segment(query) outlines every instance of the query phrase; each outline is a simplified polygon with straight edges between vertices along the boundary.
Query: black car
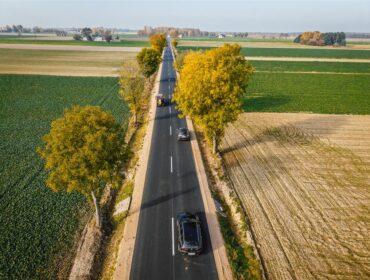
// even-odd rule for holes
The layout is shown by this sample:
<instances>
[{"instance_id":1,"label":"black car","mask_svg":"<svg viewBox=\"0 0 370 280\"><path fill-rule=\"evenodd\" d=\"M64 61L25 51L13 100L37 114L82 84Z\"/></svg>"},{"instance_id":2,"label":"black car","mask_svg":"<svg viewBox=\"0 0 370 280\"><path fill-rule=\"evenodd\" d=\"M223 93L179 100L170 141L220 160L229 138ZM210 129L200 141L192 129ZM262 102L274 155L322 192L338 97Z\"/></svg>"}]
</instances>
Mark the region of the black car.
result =
<instances>
[{"instance_id":1,"label":"black car","mask_svg":"<svg viewBox=\"0 0 370 280\"><path fill-rule=\"evenodd\" d=\"M177 136L177 140L180 141L189 141L190 139L190 134L188 129L186 128L179 128L178 131Z\"/></svg>"},{"instance_id":2,"label":"black car","mask_svg":"<svg viewBox=\"0 0 370 280\"><path fill-rule=\"evenodd\" d=\"M198 255L202 252L203 248L202 236L201 227L201 223L199 217L189 213L185 212L177 215L178 242L178 249L182 254L191 256Z\"/></svg>"}]
</instances>

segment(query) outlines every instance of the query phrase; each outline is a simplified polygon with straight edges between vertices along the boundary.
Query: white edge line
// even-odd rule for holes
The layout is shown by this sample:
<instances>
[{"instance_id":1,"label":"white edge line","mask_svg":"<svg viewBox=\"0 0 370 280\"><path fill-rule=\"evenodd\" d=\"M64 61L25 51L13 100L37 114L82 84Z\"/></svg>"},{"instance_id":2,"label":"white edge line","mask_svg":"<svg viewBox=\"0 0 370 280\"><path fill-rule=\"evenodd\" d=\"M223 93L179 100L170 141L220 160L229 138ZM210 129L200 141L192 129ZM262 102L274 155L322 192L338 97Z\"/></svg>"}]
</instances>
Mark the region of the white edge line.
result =
<instances>
[{"instance_id":1,"label":"white edge line","mask_svg":"<svg viewBox=\"0 0 370 280\"><path fill-rule=\"evenodd\" d=\"M175 256L175 244L174 229L174 219L172 216L172 256Z\"/></svg>"}]
</instances>

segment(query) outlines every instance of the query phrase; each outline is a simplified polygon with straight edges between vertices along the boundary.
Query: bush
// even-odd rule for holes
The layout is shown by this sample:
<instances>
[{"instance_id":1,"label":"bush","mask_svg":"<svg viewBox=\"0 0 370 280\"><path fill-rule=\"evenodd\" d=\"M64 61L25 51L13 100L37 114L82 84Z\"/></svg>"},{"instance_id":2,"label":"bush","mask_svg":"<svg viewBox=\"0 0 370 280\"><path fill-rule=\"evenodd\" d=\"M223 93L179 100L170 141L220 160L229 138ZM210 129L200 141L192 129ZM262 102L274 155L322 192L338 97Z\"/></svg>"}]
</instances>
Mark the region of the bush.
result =
<instances>
[{"instance_id":1,"label":"bush","mask_svg":"<svg viewBox=\"0 0 370 280\"><path fill-rule=\"evenodd\" d=\"M74 34L73 37L74 40L81 41L82 40L82 36L79 34Z\"/></svg>"}]
</instances>

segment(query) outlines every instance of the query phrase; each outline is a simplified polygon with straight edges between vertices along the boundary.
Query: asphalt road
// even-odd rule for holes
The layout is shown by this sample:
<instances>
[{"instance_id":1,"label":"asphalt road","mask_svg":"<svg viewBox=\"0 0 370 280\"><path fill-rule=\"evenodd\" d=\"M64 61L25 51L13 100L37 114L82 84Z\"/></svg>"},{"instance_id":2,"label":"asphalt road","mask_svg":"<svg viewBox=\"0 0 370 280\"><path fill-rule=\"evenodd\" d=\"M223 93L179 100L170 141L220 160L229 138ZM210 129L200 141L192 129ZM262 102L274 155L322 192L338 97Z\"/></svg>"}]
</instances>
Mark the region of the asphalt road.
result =
<instances>
[{"instance_id":1,"label":"asphalt road","mask_svg":"<svg viewBox=\"0 0 370 280\"><path fill-rule=\"evenodd\" d=\"M156 279L160 280L171 279L218 279L207 226L201 194L198 181L190 142L176 142L176 132L179 127L186 127L185 119L179 119L174 103L157 109L151 146L141 209L131 270L130 279ZM201 255L193 257L184 256L177 251L177 240L176 217L177 213L185 211L198 214L202 221L203 238L205 245L205 250ZM168 46L165 51L160 84L160 93L164 94L166 98L170 99L176 80L176 74L173 68L173 60L171 51Z\"/></svg>"}]
</instances>

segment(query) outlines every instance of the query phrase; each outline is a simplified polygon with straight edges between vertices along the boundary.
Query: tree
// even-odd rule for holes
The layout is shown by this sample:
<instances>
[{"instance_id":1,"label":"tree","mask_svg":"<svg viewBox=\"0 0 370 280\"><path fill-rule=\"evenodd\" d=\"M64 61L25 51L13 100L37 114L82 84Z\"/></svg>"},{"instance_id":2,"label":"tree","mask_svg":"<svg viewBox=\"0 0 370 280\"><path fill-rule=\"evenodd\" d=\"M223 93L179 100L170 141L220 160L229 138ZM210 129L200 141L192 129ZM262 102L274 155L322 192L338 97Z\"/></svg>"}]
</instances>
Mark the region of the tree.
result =
<instances>
[{"instance_id":1,"label":"tree","mask_svg":"<svg viewBox=\"0 0 370 280\"><path fill-rule=\"evenodd\" d=\"M104 33L102 34L106 42L110 43L113 39L112 33L110 29L106 29L102 32Z\"/></svg>"},{"instance_id":2,"label":"tree","mask_svg":"<svg viewBox=\"0 0 370 280\"><path fill-rule=\"evenodd\" d=\"M178 108L183 115L188 115L203 129L208 140L213 143L213 152L216 153L219 140L223 136L225 127L227 123L235 121L238 115L242 110L242 98L245 93L247 82L253 71L252 67L240 54L241 46L236 44L232 45L226 44L223 47L210 50L203 53L190 52L184 59L184 64L180 72L180 79L176 87L173 99L178 104Z\"/></svg>"},{"instance_id":3,"label":"tree","mask_svg":"<svg viewBox=\"0 0 370 280\"><path fill-rule=\"evenodd\" d=\"M138 53L137 57L137 61L139 65L141 71L143 75L147 78L154 74L157 70L161 61L161 57L160 53L156 50L151 48L144 48Z\"/></svg>"},{"instance_id":4,"label":"tree","mask_svg":"<svg viewBox=\"0 0 370 280\"><path fill-rule=\"evenodd\" d=\"M43 137L44 146L37 149L38 152L45 161L45 167L48 171L47 185L56 192L63 191L71 192L76 191L81 193L94 203L96 215L96 223L99 228L101 224L100 219L99 203L97 201L107 183L118 186L119 180L119 171L118 166L123 154L123 136L120 128L111 113L103 112L98 106L90 106L82 107L76 106L64 111L64 116L52 122L50 132Z\"/></svg>"},{"instance_id":5,"label":"tree","mask_svg":"<svg viewBox=\"0 0 370 280\"><path fill-rule=\"evenodd\" d=\"M42 32L42 28L38 26L34 26L32 30L34 34L35 33L41 33Z\"/></svg>"},{"instance_id":6,"label":"tree","mask_svg":"<svg viewBox=\"0 0 370 280\"><path fill-rule=\"evenodd\" d=\"M92 35L91 37L92 32L93 32L91 28L86 27L81 30L81 34L85 37L90 41L92 41Z\"/></svg>"},{"instance_id":7,"label":"tree","mask_svg":"<svg viewBox=\"0 0 370 280\"><path fill-rule=\"evenodd\" d=\"M185 50L187 51L180 52L176 57L174 63L174 67L176 70L176 71L180 72L182 67L183 67L185 58L188 53L193 52L192 50Z\"/></svg>"},{"instance_id":8,"label":"tree","mask_svg":"<svg viewBox=\"0 0 370 280\"><path fill-rule=\"evenodd\" d=\"M120 80L119 79L120 87L120 94L122 98L126 101L130 109L130 110L134 117L134 124L137 125L137 116L142 106L143 102L143 93L145 85L145 79L140 70L138 64L132 61L127 61L129 62L124 63L121 73Z\"/></svg>"},{"instance_id":9,"label":"tree","mask_svg":"<svg viewBox=\"0 0 370 280\"><path fill-rule=\"evenodd\" d=\"M178 43L178 39L174 39L173 38L172 43L173 48L176 48L179 42Z\"/></svg>"},{"instance_id":10,"label":"tree","mask_svg":"<svg viewBox=\"0 0 370 280\"><path fill-rule=\"evenodd\" d=\"M156 50L161 54L162 54L163 50L166 45L166 38L165 34L161 33L162 34L157 34L151 35L149 40L152 48Z\"/></svg>"},{"instance_id":11,"label":"tree","mask_svg":"<svg viewBox=\"0 0 370 280\"><path fill-rule=\"evenodd\" d=\"M82 36L81 35L76 33L76 34L73 35L73 39L78 41L82 40Z\"/></svg>"}]
</instances>

